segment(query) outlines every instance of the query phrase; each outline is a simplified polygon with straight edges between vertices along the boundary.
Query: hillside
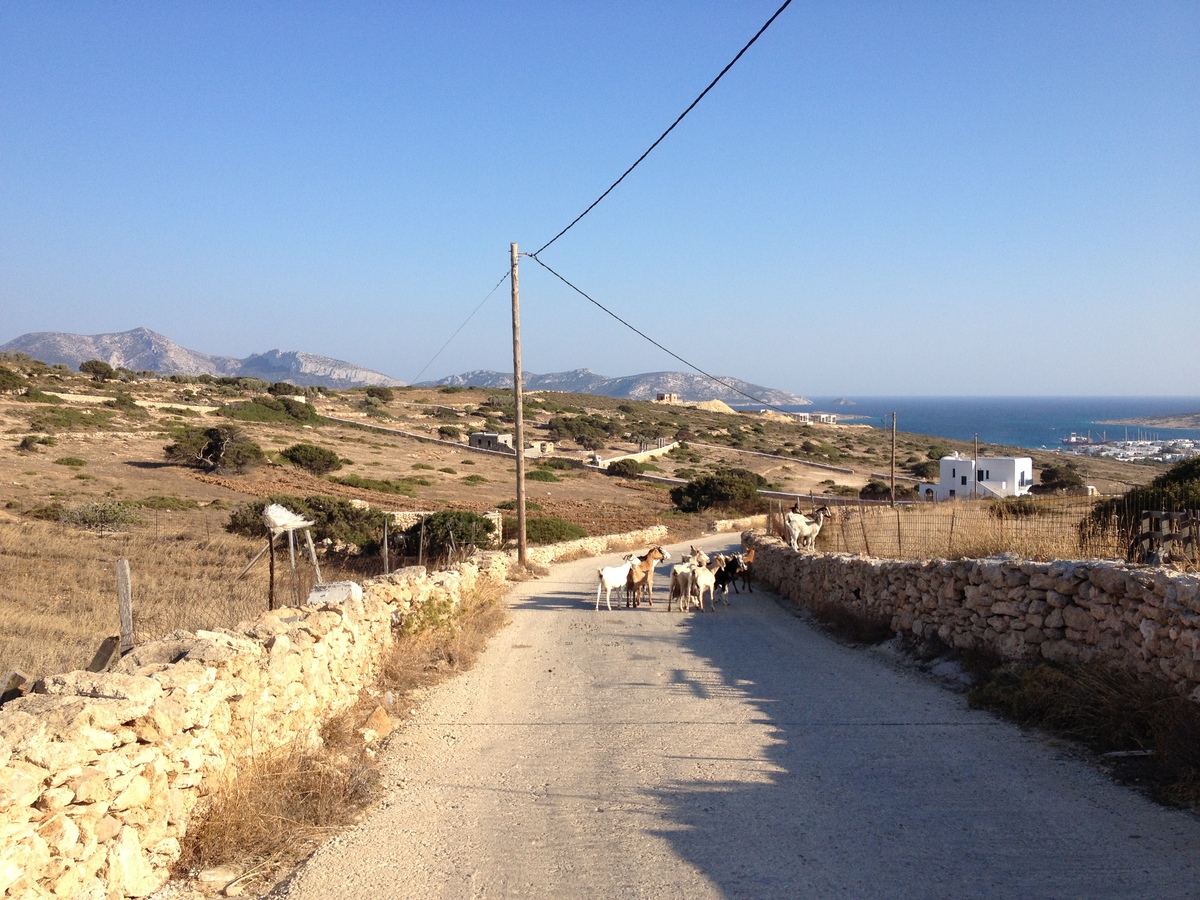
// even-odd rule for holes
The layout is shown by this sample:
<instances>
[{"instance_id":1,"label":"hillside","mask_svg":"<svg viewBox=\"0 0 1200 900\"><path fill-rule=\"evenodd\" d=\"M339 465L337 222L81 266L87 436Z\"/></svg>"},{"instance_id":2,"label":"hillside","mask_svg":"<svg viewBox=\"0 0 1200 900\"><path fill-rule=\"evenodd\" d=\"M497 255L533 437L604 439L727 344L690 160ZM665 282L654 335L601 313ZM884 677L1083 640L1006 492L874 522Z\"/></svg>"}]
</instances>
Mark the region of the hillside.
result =
<instances>
[{"instance_id":1,"label":"hillside","mask_svg":"<svg viewBox=\"0 0 1200 900\"><path fill-rule=\"evenodd\" d=\"M145 328L137 328L126 332L91 335L50 332L27 333L0 346L0 352L22 353L52 365L63 364L74 370L85 360L99 359L116 368L167 375L210 375L216 377L252 377L272 381L286 381L296 385L341 388L369 385L399 386L403 383L385 375L348 362L301 351L272 350L242 359L207 354L182 347L162 335Z\"/></svg>"},{"instance_id":2,"label":"hillside","mask_svg":"<svg viewBox=\"0 0 1200 900\"><path fill-rule=\"evenodd\" d=\"M779 406L809 405L811 401L800 395L747 382L727 376L719 377L728 387L696 374L666 371L612 378L595 373L588 369L540 375L523 371L523 388L528 391L544 390L596 395L620 399L653 400L661 393L674 393L684 402L697 402L716 399L732 405L762 403ZM486 370L476 370L417 385L422 387L455 386L512 389L513 374Z\"/></svg>"}]
</instances>

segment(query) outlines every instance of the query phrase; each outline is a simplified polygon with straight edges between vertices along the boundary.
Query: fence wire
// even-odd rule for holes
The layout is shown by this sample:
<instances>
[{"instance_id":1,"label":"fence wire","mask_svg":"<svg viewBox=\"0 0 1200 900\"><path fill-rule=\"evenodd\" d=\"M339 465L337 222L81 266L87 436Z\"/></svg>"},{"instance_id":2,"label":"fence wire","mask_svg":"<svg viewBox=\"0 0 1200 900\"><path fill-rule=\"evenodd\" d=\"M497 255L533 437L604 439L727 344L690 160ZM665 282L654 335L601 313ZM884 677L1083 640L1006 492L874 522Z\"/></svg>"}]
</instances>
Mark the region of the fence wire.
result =
<instances>
[{"instance_id":1,"label":"fence wire","mask_svg":"<svg viewBox=\"0 0 1200 900\"><path fill-rule=\"evenodd\" d=\"M801 503L806 514L815 503L831 506L835 515L825 521L816 541L819 550L898 559L965 558L1010 554L1034 560L1093 559L1144 561L1146 553L1138 550L1139 538L1143 537L1148 507L1186 513L1171 508L1170 497L1140 498L1136 505L1117 500L1098 501L1092 498L1063 497L906 504L892 508L885 504L826 498ZM1196 540L1174 542L1170 558L1183 569L1198 565ZM784 518L791 505L783 501L772 501L768 522L768 532L787 540ZM1195 522L1195 512L1188 521Z\"/></svg>"}]
</instances>

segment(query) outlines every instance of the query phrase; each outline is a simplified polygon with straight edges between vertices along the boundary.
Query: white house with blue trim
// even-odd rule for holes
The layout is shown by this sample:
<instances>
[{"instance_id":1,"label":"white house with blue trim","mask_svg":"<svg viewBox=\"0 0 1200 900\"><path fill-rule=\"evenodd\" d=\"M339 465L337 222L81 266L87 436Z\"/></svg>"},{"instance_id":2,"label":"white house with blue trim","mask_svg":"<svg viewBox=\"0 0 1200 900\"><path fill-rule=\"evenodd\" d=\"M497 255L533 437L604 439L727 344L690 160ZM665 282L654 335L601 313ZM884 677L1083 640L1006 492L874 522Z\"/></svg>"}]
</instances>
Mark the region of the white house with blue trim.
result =
<instances>
[{"instance_id":1,"label":"white house with blue trim","mask_svg":"<svg viewBox=\"0 0 1200 900\"><path fill-rule=\"evenodd\" d=\"M938 483L923 483L918 486L919 495L922 500L941 502L946 500L1021 496L1029 493L1033 483L1033 465L1030 457L989 457L969 458L955 453L940 460L940 479Z\"/></svg>"}]
</instances>

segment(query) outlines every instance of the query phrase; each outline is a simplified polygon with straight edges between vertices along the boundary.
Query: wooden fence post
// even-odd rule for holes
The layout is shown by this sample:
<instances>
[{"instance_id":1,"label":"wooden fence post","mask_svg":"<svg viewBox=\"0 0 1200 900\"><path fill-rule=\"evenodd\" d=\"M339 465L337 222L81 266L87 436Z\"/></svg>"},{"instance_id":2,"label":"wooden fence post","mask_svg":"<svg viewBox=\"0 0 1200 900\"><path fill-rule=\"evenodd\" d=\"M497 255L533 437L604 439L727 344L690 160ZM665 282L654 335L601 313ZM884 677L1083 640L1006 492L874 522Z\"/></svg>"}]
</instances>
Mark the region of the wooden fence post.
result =
<instances>
[{"instance_id":1,"label":"wooden fence post","mask_svg":"<svg viewBox=\"0 0 1200 900\"><path fill-rule=\"evenodd\" d=\"M132 598L130 568L127 558L121 557L116 562L117 590L118 596L120 631L120 640L119 651L122 655L132 650L134 646L134 633L132 609Z\"/></svg>"}]
</instances>

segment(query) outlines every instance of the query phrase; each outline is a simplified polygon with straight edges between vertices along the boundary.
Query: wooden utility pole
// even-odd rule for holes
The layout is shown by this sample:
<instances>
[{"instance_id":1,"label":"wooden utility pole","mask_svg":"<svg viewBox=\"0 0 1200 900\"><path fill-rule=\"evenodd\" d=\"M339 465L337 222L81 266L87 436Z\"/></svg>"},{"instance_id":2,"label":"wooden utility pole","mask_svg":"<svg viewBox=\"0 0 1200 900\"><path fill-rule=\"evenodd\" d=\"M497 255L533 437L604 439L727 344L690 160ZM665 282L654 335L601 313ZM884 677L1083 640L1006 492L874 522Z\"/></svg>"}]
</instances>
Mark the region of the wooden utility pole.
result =
<instances>
[{"instance_id":1,"label":"wooden utility pole","mask_svg":"<svg viewBox=\"0 0 1200 900\"><path fill-rule=\"evenodd\" d=\"M516 486L518 562L523 568L526 564L527 548L526 533L524 444L523 429L523 411L522 370L520 340L518 268L518 246L515 242L510 245L511 259L512 323L513 341L515 420L514 447L516 455Z\"/></svg>"},{"instance_id":2,"label":"wooden utility pole","mask_svg":"<svg viewBox=\"0 0 1200 900\"><path fill-rule=\"evenodd\" d=\"M896 456L897 444L896 421L896 413L892 412L892 435L891 458L891 507L894 508L896 501Z\"/></svg>"}]
</instances>

